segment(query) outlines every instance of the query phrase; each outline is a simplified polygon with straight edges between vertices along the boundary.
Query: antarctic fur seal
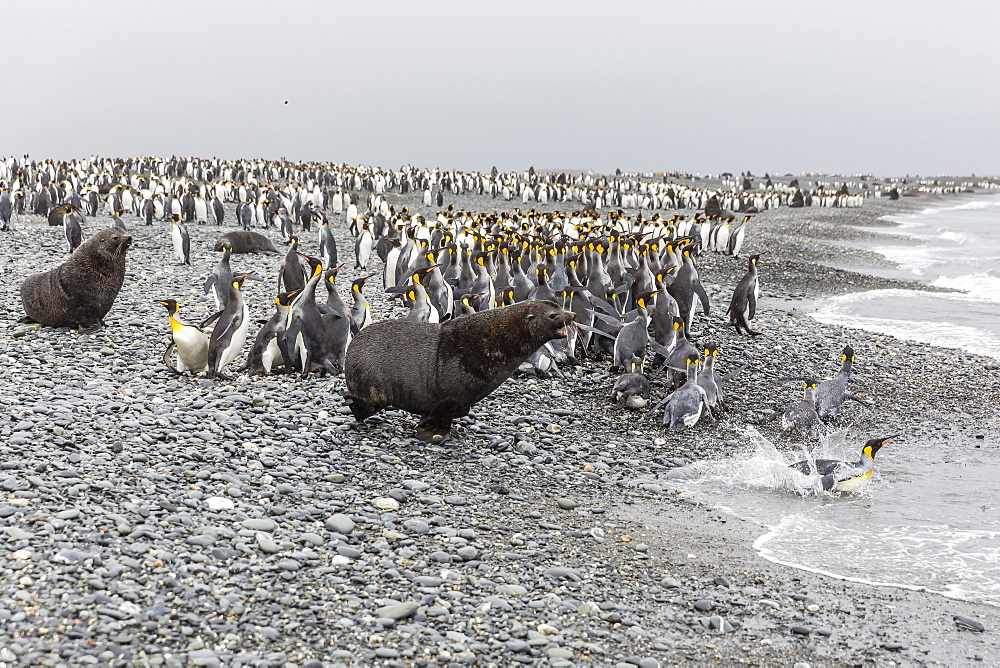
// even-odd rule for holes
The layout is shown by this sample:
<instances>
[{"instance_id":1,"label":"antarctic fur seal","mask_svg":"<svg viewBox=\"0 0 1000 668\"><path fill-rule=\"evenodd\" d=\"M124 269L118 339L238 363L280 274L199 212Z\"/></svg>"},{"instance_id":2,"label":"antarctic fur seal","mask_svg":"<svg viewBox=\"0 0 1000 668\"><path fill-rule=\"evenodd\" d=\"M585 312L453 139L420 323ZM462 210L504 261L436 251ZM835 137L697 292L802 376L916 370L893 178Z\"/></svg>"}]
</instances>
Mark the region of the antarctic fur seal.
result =
<instances>
[{"instance_id":1,"label":"antarctic fur seal","mask_svg":"<svg viewBox=\"0 0 1000 668\"><path fill-rule=\"evenodd\" d=\"M222 235L217 241L214 248L215 251L224 251L228 246L233 254L259 253L270 254L280 253L271 240L262 234L249 231L234 231Z\"/></svg>"},{"instance_id":2,"label":"antarctic fur seal","mask_svg":"<svg viewBox=\"0 0 1000 668\"><path fill-rule=\"evenodd\" d=\"M132 237L115 227L110 227L100 231L76 249L67 261L49 271L31 275L21 283L20 294L26 317L21 320L56 327L75 327L82 333L94 332L104 325L103 318L110 310L123 284L125 271L125 254L132 242Z\"/></svg>"},{"instance_id":3,"label":"antarctic fur seal","mask_svg":"<svg viewBox=\"0 0 1000 668\"><path fill-rule=\"evenodd\" d=\"M421 323L399 319L377 322L362 330L354 338L346 354L345 377L348 390L345 397L355 417L361 422L385 407L396 407L421 416L416 435L424 441L441 441L449 436L453 418L467 415L473 405L491 393L548 340L563 338L575 315L550 301L529 300L502 308L489 310L439 324Z\"/></svg>"}]
</instances>

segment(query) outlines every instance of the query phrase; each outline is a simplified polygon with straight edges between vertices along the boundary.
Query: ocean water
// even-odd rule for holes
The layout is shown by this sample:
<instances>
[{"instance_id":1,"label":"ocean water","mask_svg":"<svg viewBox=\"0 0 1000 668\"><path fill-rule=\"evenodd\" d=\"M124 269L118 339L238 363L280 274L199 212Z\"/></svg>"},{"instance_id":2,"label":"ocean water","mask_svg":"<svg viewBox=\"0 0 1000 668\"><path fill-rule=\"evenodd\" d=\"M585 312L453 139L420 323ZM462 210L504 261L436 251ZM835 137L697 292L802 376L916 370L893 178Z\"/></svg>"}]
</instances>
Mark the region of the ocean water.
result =
<instances>
[{"instance_id":1,"label":"ocean water","mask_svg":"<svg viewBox=\"0 0 1000 668\"><path fill-rule=\"evenodd\" d=\"M818 480L789 469L787 464L810 457L857 460L863 443L845 440L844 431L828 433L814 450L785 455L751 427L737 453L727 460L698 462L678 470L674 482L690 496L710 506L767 527L753 547L767 559L801 569L865 583L931 591L948 597L1000 606L1000 462L996 462L994 444L984 443L981 448L947 448L942 441L927 441L903 435L884 446L877 455L875 472L866 487L854 494L824 493Z\"/></svg>"},{"instance_id":2,"label":"ocean water","mask_svg":"<svg viewBox=\"0 0 1000 668\"><path fill-rule=\"evenodd\" d=\"M879 274L964 291L959 293L932 293L903 290L875 290L840 296L819 302L812 316L820 321L883 333L923 343L956 348L1000 359L1000 209L1000 194L971 196L934 203L917 213L887 217L899 227L886 226L885 231L906 240L869 243L864 245L898 264L897 269L873 271Z\"/></svg>"}]
</instances>

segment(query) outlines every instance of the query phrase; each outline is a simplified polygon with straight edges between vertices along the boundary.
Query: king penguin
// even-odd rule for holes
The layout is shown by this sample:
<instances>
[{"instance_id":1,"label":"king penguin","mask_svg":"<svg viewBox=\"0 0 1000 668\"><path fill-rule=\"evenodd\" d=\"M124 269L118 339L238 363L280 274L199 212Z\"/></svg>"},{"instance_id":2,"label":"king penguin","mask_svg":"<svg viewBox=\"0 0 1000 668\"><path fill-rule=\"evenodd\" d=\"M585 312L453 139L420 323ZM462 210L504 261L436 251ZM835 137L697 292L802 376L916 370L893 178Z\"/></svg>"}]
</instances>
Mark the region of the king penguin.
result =
<instances>
[{"instance_id":1,"label":"king penguin","mask_svg":"<svg viewBox=\"0 0 1000 668\"><path fill-rule=\"evenodd\" d=\"M228 378L223 372L226 366L236 358L245 343L250 323L249 311L241 292L242 285L251 276L249 274L233 280L229 283L227 304L223 310L206 321L218 320L210 338L208 352L208 377Z\"/></svg>"},{"instance_id":2,"label":"king penguin","mask_svg":"<svg viewBox=\"0 0 1000 668\"><path fill-rule=\"evenodd\" d=\"M879 449L898 436L897 435L871 439L865 443L859 460L852 462L826 459L804 460L791 464L790 468L806 475L817 474L821 476L822 487L826 491L856 492L870 479L874 465L874 458Z\"/></svg>"},{"instance_id":3,"label":"king penguin","mask_svg":"<svg viewBox=\"0 0 1000 668\"><path fill-rule=\"evenodd\" d=\"M156 300L156 303L163 305L168 311L172 335L172 341L163 355L163 360L168 369L177 374L187 371L198 373L206 371L208 367L208 354L209 338L207 334L197 327L183 322L177 317L181 307L174 299ZM169 358L175 348L177 352L177 363L175 367Z\"/></svg>"},{"instance_id":4,"label":"king penguin","mask_svg":"<svg viewBox=\"0 0 1000 668\"><path fill-rule=\"evenodd\" d=\"M229 291L229 286L233 279L233 275L230 265L230 260L232 252L231 247L227 246L223 250L223 255L213 271L204 284L203 289L205 294L212 292L215 302L217 311L223 311L228 303Z\"/></svg>"},{"instance_id":5,"label":"king penguin","mask_svg":"<svg viewBox=\"0 0 1000 668\"><path fill-rule=\"evenodd\" d=\"M83 216L77 212L72 205L65 205L66 212L63 218L63 224L65 237L67 241L69 253L73 253L82 243L83 238L82 229Z\"/></svg>"},{"instance_id":6,"label":"king penguin","mask_svg":"<svg viewBox=\"0 0 1000 668\"><path fill-rule=\"evenodd\" d=\"M172 229L171 233L172 237L174 254L179 263L190 265L190 239L188 231L181 219L180 214L172 213L170 215L172 222Z\"/></svg>"},{"instance_id":7,"label":"king penguin","mask_svg":"<svg viewBox=\"0 0 1000 668\"><path fill-rule=\"evenodd\" d=\"M761 255L757 254L749 257L748 262L748 271L735 288L728 311L730 318L730 325L735 327L738 334L742 330L753 336L758 336L762 333L751 329L749 321L754 318L760 290L757 272L757 263Z\"/></svg>"}]
</instances>

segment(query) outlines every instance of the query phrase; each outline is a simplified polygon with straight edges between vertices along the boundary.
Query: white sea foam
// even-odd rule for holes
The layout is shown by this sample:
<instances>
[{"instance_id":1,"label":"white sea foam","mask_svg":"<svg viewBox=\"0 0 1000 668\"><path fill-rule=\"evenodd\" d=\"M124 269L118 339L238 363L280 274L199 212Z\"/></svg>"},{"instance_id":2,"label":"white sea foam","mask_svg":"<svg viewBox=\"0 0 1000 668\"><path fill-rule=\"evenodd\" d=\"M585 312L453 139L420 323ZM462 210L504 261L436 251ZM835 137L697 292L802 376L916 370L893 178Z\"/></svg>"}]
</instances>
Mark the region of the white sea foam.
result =
<instances>
[{"instance_id":1,"label":"white sea foam","mask_svg":"<svg viewBox=\"0 0 1000 668\"><path fill-rule=\"evenodd\" d=\"M823 302L817 310L809 315L821 322L882 333L901 339L949 348L957 348L978 354L988 355L1000 359L1000 334L973 326L956 324L970 308L982 308L982 299L977 295L957 293L932 293L892 289L876 290L833 297ZM936 317L949 308L954 316L933 321L926 315L933 312ZM904 313L910 317L898 317Z\"/></svg>"}]
</instances>

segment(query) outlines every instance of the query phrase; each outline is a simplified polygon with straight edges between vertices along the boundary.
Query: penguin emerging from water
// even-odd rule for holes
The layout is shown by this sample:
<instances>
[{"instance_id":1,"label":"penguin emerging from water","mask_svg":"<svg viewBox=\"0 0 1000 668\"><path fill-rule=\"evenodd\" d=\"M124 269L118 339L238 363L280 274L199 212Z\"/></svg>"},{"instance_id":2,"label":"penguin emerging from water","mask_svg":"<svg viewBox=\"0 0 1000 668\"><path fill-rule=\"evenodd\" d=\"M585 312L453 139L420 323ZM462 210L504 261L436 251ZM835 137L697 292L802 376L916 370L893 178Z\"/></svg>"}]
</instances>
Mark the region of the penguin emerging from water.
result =
<instances>
[{"instance_id":1,"label":"penguin emerging from water","mask_svg":"<svg viewBox=\"0 0 1000 668\"><path fill-rule=\"evenodd\" d=\"M735 288L728 311L730 318L730 325L735 327L738 334L742 330L755 337L763 334L751 329L749 322L755 315L760 289L757 273L757 263L762 254L757 254L749 257L748 262L748 272L739 282Z\"/></svg>"},{"instance_id":2,"label":"penguin emerging from water","mask_svg":"<svg viewBox=\"0 0 1000 668\"><path fill-rule=\"evenodd\" d=\"M164 353L163 358L164 363L170 371L179 375L186 371L197 373L207 371L208 365L208 356L209 336L198 327L182 322L178 316L180 307L176 300L169 299L155 301L167 308L171 327L172 341ZM177 350L177 363L175 367L170 358L173 350Z\"/></svg>"},{"instance_id":3,"label":"penguin emerging from water","mask_svg":"<svg viewBox=\"0 0 1000 668\"><path fill-rule=\"evenodd\" d=\"M250 322L249 311L241 292L242 285L252 274L248 274L230 281L228 288L228 296L227 303L223 310L207 319L202 325L217 320L209 342L208 355L208 377L228 378L223 372L226 366L234 360L240 352L246 340Z\"/></svg>"},{"instance_id":4,"label":"penguin emerging from water","mask_svg":"<svg viewBox=\"0 0 1000 668\"><path fill-rule=\"evenodd\" d=\"M67 241L69 253L73 253L82 243L83 239L82 227L83 217L72 205L65 205L66 210L63 219L64 234Z\"/></svg>"},{"instance_id":5,"label":"penguin emerging from water","mask_svg":"<svg viewBox=\"0 0 1000 668\"><path fill-rule=\"evenodd\" d=\"M172 222L172 229L171 233L173 245L174 254L179 263L190 265L190 239L188 231L185 225L181 221L181 215L174 213L170 215Z\"/></svg>"},{"instance_id":6,"label":"penguin emerging from water","mask_svg":"<svg viewBox=\"0 0 1000 668\"><path fill-rule=\"evenodd\" d=\"M833 491L854 492L861 488L871 476L874 464L874 458L879 449L898 436L897 435L871 439L863 446L860 459L854 462L848 462L840 460L819 459L814 461L804 460L791 464L790 468L806 475L817 474L821 476L822 487L826 491Z\"/></svg>"},{"instance_id":7,"label":"penguin emerging from water","mask_svg":"<svg viewBox=\"0 0 1000 668\"><path fill-rule=\"evenodd\" d=\"M217 311L223 311L228 303L229 291L229 286L233 279L233 275L230 265L230 260L232 252L232 248L227 246L223 248L223 255L212 273L205 282L203 288L205 294L212 292Z\"/></svg>"}]
</instances>

